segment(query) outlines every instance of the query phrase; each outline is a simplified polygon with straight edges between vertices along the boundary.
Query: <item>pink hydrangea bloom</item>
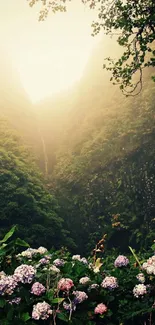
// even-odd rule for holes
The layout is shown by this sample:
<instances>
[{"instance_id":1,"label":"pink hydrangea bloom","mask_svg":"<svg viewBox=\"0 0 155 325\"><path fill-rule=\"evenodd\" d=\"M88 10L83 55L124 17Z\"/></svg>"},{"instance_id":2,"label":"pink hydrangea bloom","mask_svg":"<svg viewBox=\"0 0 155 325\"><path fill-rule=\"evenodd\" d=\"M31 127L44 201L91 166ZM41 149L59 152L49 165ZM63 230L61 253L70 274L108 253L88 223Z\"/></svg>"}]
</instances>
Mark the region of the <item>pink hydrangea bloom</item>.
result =
<instances>
[{"instance_id":1,"label":"pink hydrangea bloom","mask_svg":"<svg viewBox=\"0 0 155 325\"><path fill-rule=\"evenodd\" d=\"M123 255L119 255L116 259L114 263L115 268L116 267L120 267L127 266L129 263L129 261L127 257Z\"/></svg>"},{"instance_id":2,"label":"pink hydrangea bloom","mask_svg":"<svg viewBox=\"0 0 155 325\"><path fill-rule=\"evenodd\" d=\"M81 303L85 300L89 298L88 297L87 294L83 291L73 291L74 296L75 294L74 302L75 304L80 303Z\"/></svg>"},{"instance_id":3,"label":"pink hydrangea bloom","mask_svg":"<svg viewBox=\"0 0 155 325\"><path fill-rule=\"evenodd\" d=\"M107 312L107 306L105 304L101 303L97 305L94 311L96 315L97 314L101 314L101 315L106 312Z\"/></svg>"},{"instance_id":4,"label":"pink hydrangea bloom","mask_svg":"<svg viewBox=\"0 0 155 325\"><path fill-rule=\"evenodd\" d=\"M39 296L44 293L45 293L46 289L41 283L37 282L36 282L32 285L31 292L33 294Z\"/></svg>"},{"instance_id":5,"label":"pink hydrangea bloom","mask_svg":"<svg viewBox=\"0 0 155 325\"><path fill-rule=\"evenodd\" d=\"M6 294L11 295L14 291L14 290L17 286L18 285L17 280L15 276L10 275L8 276L3 277L0 281L0 295L2 295Z\"/></svg>"},{"instance_id":6,"label":"pink hydrangea bloom","mask_svg":"<svg viewBox=\"0 0 155 325\"><path fill-rule=\"evenodd\" d=\"M8 300L9 304L13 305L14 304L18 305L21 301L21 298L19 297L17 297L13 299L9 301Z\"/></svg>"},{"instance_id":7,"label":"pink hydrangea bloom","mask_svg":"<svg viewBox=\"0 0 155 325\"><path fill-rule=\"evenodd\" d=\"M65 291L69 291L74 285L73 281L71 279L67 278L63 278L59 280L58 285L58 289L63 291L67 290Z\"/></svg>"},{"instance_id":8,"label":"pink hydrangea bloom","mask_svg":"<svg viewBox=\"0 0 155 325\"><path fill-rule=\"evenodd\" d=\"M37 320L41 319L43 320L47 320L52 313L51 306L47 303L45 301L41 303L37 303L37 304L33 306L32 317L33 319Z\"/></svg>"},{"instance_id":9,"label":"pink hydrangea bloom","mask_svg":"<svg viewBox=\"0 0 155 325\"><path fill-rule=\"evenodd\" d=\"M118 286L117 278L112 276L108 276L102 281L101 286L104 288L106 288L110 290L117 288Z\"/></svg>"},{"instance_id":10,"label":"pink hydrangea bloom","mask_svg":"<svg viewBox=\"0 0 155 325\"><path fill-rule=\"evenodd\" d=\"M64 266L65 262L63 259L60 259L58 258L54 260L53 263L56 267L60 267Z\"/></svg>"},{"instance_id":11,"label":"pink hydrangea bloom","mask_svg":"<svg viewBox=\"0 0 155 325\"><path fill-rule=\"evenodd\" d=\"M63 306L66 311L75 311L76 310L76 306L73 301L70 305L69 303L63 302Z\"/></svg>"},{"instance_id":12,"label":"pink hydrangea bloom","mask_svg":"<svg viewBox=\"0 0 155 325\"><path fill-rule=\"evenodd\" d=\"M36 273L36 271L34 267L30 265L23 264L19 266L15 269L14 274L18 282L27 283L31 283L33 280Z\"/></svg>"}]
</instances>

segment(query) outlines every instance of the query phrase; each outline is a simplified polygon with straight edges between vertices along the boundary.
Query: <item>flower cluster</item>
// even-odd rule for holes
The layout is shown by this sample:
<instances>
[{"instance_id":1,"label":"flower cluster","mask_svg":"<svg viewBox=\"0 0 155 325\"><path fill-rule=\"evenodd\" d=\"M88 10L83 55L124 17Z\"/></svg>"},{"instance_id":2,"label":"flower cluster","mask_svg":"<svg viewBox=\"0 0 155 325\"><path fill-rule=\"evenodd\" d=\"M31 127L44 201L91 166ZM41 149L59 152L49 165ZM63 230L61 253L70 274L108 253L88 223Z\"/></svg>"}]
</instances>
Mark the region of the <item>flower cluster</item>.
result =
<instances>
[{"instance_id":1,"label":"flower cluster","mask_svg":"<svg viewBox=\"0 0 155 325\"><path fill-rule=\"evenodd\" d=\"M15 269L14 274L17 280L17 282L27 283L31 283L33 280L36 273L36 271L34 267L30 265L23 264L19 266Z\"/></svg>"},{"instance_id":2,"label":"flower cluster","mask_svg":"<svg viewBox=\"0 0 155 325\"><path fill-rule=\"evenodd\" d=\"M129 263L129 261L127 257L123 255L119 255L116 259L114 263L115 268L116 267L120 267L127 266Z\"/></svg>"},{"instance_id":3,"label":"flower cluster","mask_svg":"<svg viewBox=\"0 0 155 325\"><path fill-rule=\"evenodd\" d=\"M80 261L81 262L85 264L88 264L88 262L86 258L84 257L82 257Z\"/></svg>"},{"instance_id":4,"label":"flower cluster","mask_svg":"<svg viewBox=\"0 0 155 325\"><path fill-rule=\"evenodd\" d=\"M33 259L31 258L38 253L37 249L29 248L17 255L17 257L25 257L29 259Z\"/></svg>"},{"instance_id":5,"label":"flower cluster","mask_svg":"<svg viewBox=\"0 0 155 325\"><path fill-rule=\"evenodd\" d=\"M113 265L113 257L105 259L103 264L103 259L99 258L93 262L93 258L88 259L83 258L79 255L73 255L70 263L70 257L58 258L53 261L55 254L50 255L44 247L40 247L37 249L28 249L21 253L18 261L21 265L17 267L12 275L6 275L2 270L0 273L0 295L3 297L2 302L6 302L3 308L2 304L0 318L2 325L8 317L8 312L11 306L15 311L16 316L22 324L23 310L25 314L23 318L28 319L31 312L31 318L30 322L38 321L39 324L43 322L47 325L52 321L56 324L62 323L63 318L67 323L71 320L78 324L81 319L86 323L96 322L94 323L103 322L100 318L104 318L104 323L108 324L112 315L113 323L117 323L120 314L122 313L122 317L126 318L126 307L124 308L121 303L122 299L128 302L131 309L131 317L133 317L133 323L136 324L135 317L137 321L137 310L139 312L138 317L143 317L144 313L154 307L152 293L153 295L154 284L155 280L153 276L147 276L145 286L145 269L148 274L155 274L155 256L150 257L141 268L136 267L132 264L128 267L124 269L129 263L129 259L123 255L119 255ZM6 268L10 272L12 265L10 261ZM72 318L72 312L77 310L76 314ZM108 293L111 289L112 301ZM94 274L100 272L100 268L102 272L98 275ZM115 290L119 285L120 284L119 290ZM9 319L8 325L12 324ZM29 259L26 264L25 259ZM101 269L102 264L105 267ZM33 258L33 262L29 260ZM50 306L54 303L54 307ZM136 316L133 316L134 311ZM46 282L47 288L45 287ZM26 299L24 298L25 293Z\"/></svg>"},{"instance_id":6,"label":"flower cluster","mask_svg":"<svg viewBox=\"0 0 155 325\"><path fill-rule=\"evenodd\" d=\"M50 262L49 258L45 257L43 257L43 258L39 260L39 264L42 265L46 265L50 263Z\"/></svg>"},{"instance_id":7,"label":"flower cluster","mask_svg":"<svg viewBox=\"0 0 155 325\"><path fill-rule=\"evenodd\" d=\"M88 297L86 293L82 291L73 291L73 295L75 295L74 302L75 304L80 303L81 303L85 300L89 298Z\"/></svg>"},{"instance_id":8,"label":"flower cluster","mask_svg":"<svg viewBox=\"0 0 155 325\"><path fill-rule=\"evenodd\" d=\"M31 292L33 294L39 296L43 294L44 292L45 294L46 289L41 283L37 282L36 282L32 285Z\"/></svg>"},{"instance_id":9,"label":"flower cluster","mask_svg":"<svg viewBox=\"0 0 155 325\"><path fill-rule=\"evenodd\" d=\"M64 266L65 262L63 259L58 259L60 258L56 259L53 261L53 263L56 267L60 267Z\"/></svg>"},{"instance_id":10,"label":"flower cluster","mask_svg":"<svg viewBox=\"0 0 155 325\"><path fill-rule=\"evenodd\" d=\"M51 265L49 269L51 271L55 273L60 273L59 267L58 269L55 265Z\"/></svg>"},{"instance_id":11,"label":"flower cluster","mask_svg":"<svg viewBox=\"0 0 155 325\"><path fill-rule=\"evenodd\" d=\"M73 281L71 279L67 278L63 278L59 280L58 285L58 289L62 291L69 291L74 285Z\"/></svg>"},{"instance_id":12,"label":"flower cluster","mask_svg":"<svg viewBox=\"0 0 155 325\"><path fill-rule=\"evenodd\" d=\"M46 248L41 246L42 247L40 247L37 249L29 248L17 255L17 257L25 257L29 259L30 259L34 258L32 257L38 254L41 254L42 255L46 253L47 251L47 249Z\"/></svg>"},{"instance_id":13,"label":"flower cluster","mask_svg":"<svg viewBox=\"0 0 155 325\"><path fill-rule=\"evenodd\" d=\"M15 276L9 275L11 276L6 276L2 278L1 277L0 284L0 294L2 295L6 294L11 295L14 291L14 290L17 286L18 285L17 280Z\"/></svg>"},{"instance_id":14,"label":"flower cluster","mask_svg":"<svg viewBox=\"0 0 155 325\"><path fill-rule=\"evenodd\" d=\"M86 283L90 282L90 278L86 276L87 277L82 277L79 281L80 284L88 284Z\"/></svg>"},{"instance_id":15,"label":"flower cluster","mask_svg":"<svg viewBox=\"0 0 155 325\"><path fill-rule=\"evenodd\" d=\"M73 255L72 258L72 260L76 260L81 261L81 256L79 255Z\"/></svg>"},{"instance_id":16,"label":"flower cluster","mask_svg":"<svg viewBox=\"0 0 155 325\"><path fill-rule=\"evenodd\" d=\"M85 264L88 264L88 262L86 258L84 257L83 256L82 259L80 255L73 255L72 258L72 260L77 260Z\"/></svg>"},{"instance_id":17,"label":"flower cluster","mask_svg":"<svg viewBox=\"0 0 155 325\"><path fill-rule=\"evenodd\" d=\"M41 303L37 303L37 304L33 306L32 317L33 319L37 320L41 319L42 320L47 320L52 313L51 306L47 303L45 301Z\"/></svg>"},{"instance_id":18,"label":"flower cluster","mask_svg":"<svg viewBox=\"0 0 155 325\"><path fill-rule=\"evenodd\" d=\"M145 263L143 263L142 267L145 271L146 269L147 274L154 274L155 276L155 255L154 255L148 259Z\"/></svg>"},{"instance_id":19,"label":"flower cluster","mask_svg":"<svg viewBox=\"0 0 155 325\"><path fill-rule=\"evenodd\" d=\"M101 303L97 305L94 311L95 314L101 314L101 315L106 312L107 312L107 306L105 304Z\"/></svg>"},{"instance_id":20,"label":"flower cluster","mask_svg":"<svg viewBox=\"0 0 155 325\"><path fill-rule=\"evenodd\" d=\"M141 297L145 295L147 292L147 287L143 284L139 284L135 286L133 290L133 293L136 298L139 298L141 295Z\"/></svg>"},{"instance_id":21,"label":"flower cluster","mask_svg":"<svg viewBox=\"0 0 155 325\"><path fill-rule=\"evenodd\" d=\"M91 284L89 287L89 291L93 289L98 289L99 287L99 285L97 284Z\"/></svg>"},{"instance_id":22,"label":"flower cluster","mask_svg":"<svg viewBox=\"0 0 155 325\"><path fill-rule=\"evenodd\" d=\"M117 288L118 286L117 278L112 276L108 276L102 281L101 286L104 288L106 288L110 290Z\"/></svg>"},{"instance_id":23,"label":"flower cluster","mask_svg":"<svg viewBox=\"0 0 155 325\"><path fill-rule=\"evenodd\" d=\"M143 273L139 273L136 277L137 278L139 282L144 283L145 283L145 277Z\"/></svg>"},{"instance_id":24,"label":"flower cluster","mask_svg":"<svg viewBox=\"0 0 155 325\"><path fill-rule=\"evenodd\" d=\"M44 247L40 246L37 250L37 254L38 253L42 255L46 253L47 253L47 249Z\"/></svg>"},{"instance_id":25,"label":"flower cluster","mask_svg":"<svg viewBox=\"0 0 155 325\"><path fill-rule=\"evenodd\" d=\"M17 297L13 299L9 301L8 300L9 304L13 305L14 304L18 305L21 301L21 298L19 297Z\"/></svg>"},{"instance_id":26,"label":"flower cluster","mask_svg":"<svg viewBox=\"0 0 155 325\"><path fill-rule=\"evenodd\" d=\"M63 302L63 308L67 311L75 311L76 309L76 304L75 306L74 302L69 303Z\"/></svg>"}]
</instances>

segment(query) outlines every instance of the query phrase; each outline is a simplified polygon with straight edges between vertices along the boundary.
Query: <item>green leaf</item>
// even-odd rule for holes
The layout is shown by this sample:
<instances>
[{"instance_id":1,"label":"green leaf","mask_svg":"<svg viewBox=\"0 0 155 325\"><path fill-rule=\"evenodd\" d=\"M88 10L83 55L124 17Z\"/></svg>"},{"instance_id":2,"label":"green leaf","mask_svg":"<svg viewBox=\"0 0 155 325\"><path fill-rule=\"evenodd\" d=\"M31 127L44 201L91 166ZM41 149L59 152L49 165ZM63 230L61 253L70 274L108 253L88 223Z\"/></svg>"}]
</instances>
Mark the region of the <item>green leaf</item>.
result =
<instances>
[{"instance_id":1,"label":"green leaf","mask_svg":"<svg viewBox=\"0 0 155 325\"><path fill-rule=\"evenodd\" d=\"M135 259L140 267L141 267L140 261L139 261L137 256L132 248L129 246L129 248Z\"/></svg>"},{"instance_id":2,"label":"green leaf","mask_svg":"<svg viewBox=\"0 0 155 325\"><path fill-rule=\"evenodd\" d=\"M21 319L25 322L26 322L31 318L28 312L24 313L23 313L21 317Z\"/></svg>"},{"instance_id":3,"label":"green leaf","mask_svg":"<svg viewBox=\"0 0 155 325\"><path fill-rule=\"evenodd\" d=\"M15 241L15 245L25 247L30 247L28 243L23 240L19 238L18 237Z\"/></svg>"},{"instance_id":4,"label":"green leaf","mask_svg":"<svg viewBox=\"0 0 155 325\"><path fill-rule=\"evenodd\" d=\"M13 226L15 227L12 227L10 231L6 234L2 240L0 240L0 243L5 243L11 236L12 238L12 236L17 229L17 226Z\"/></svg>"},{"instance_id":5,"label":"green leaf","mask_svg":"<svg viewBox=\"0 0 155 325\"><path fill-rule=\"evenodd\" d=\"M1 298L0 301L0 308L3 308L5 305L6 301L5 300Z\"/></svg>"},{"instance_id":6,"label":"green leaf","mask_svg":"<svg viewBox=\"0 0 155 325\"><path fill-rule=\"evenodd\" d=\"M52 301L53 304L62 303L60 302L64 301L65 298L54 298Z\"/></svg>"},{"instance_id":7,"label":"green leaf","mask_svg":"<svg viewBox=\"0 0 155 325\"><path fill-rule=\"evenodd\" d=\"M67 315L63 313L59 313L58 312L57 317L65 322L68 322L69 321L67 316L65 316Z\"/></svg>"},{"instance_id":8,"label":"green leaf","mask_svg":"<svg viewBox=\"0 0 155 325\"><path fill-rule=\"evenodd\" d=\"M53 299L54 294L54 290L50 289L51 290L48 290L46 294L47 298L51 301L55 299Z\"/></svg>"}]
</instances>

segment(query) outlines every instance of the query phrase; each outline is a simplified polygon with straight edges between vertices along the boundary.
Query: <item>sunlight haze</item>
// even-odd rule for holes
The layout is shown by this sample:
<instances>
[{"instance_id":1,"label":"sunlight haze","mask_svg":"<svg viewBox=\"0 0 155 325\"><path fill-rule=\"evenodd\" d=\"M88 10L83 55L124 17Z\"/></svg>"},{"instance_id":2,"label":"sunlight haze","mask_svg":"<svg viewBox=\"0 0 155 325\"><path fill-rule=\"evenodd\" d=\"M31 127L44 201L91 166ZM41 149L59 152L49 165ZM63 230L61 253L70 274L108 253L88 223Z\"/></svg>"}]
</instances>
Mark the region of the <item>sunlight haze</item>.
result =
<instances>
[{"instance_id":1,"label":"sunlight haze","mask_svg":"<svg viewBox=\"0 0 155 325\"><path fill-rule=\"evenodd\" d=\"M68 12L55 14L50 13L48 19L44 22L38 22L39 4L30 9L27 0L4 0L0 5L1 27L2 25L1 33L2 43L5 50L8 51L14 65L19 74L21 82L24 88L32 102L36 102L67 89L80 79L83 74L84 69L91 54L92 49L98 40L98 37L93 38L91 35L91 24L95 13L84 6L79 1L75 1L69 5Z\"/></svg>"}]
</instances>

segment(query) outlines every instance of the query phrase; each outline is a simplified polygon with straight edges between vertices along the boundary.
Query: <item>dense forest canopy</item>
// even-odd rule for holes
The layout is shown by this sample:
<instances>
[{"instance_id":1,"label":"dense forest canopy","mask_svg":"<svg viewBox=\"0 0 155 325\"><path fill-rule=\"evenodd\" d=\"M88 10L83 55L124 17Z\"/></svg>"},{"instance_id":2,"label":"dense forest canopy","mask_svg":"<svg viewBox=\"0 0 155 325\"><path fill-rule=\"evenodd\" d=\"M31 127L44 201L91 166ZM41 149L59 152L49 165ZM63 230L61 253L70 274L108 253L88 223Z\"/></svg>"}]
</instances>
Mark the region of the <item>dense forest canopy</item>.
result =
<instances>
[{"instance_id":1,"label":"dense forest canopy","mask_svg":"<svg viewBox=\"0 0 155 325\"><path fill-rule=\"evenodd\" d=\"M49 193L45 187L45 183L32 154L30 148L26 147L22 139L15 130L11 128L6 120L2 119L0 121L1 128L0 129L0 216L1 214L0 222L1 234L15 224L19 225L18 235L24 234L24 237L30 244L37 245L46 243L47 247L53 247L51 246L60 247L63 243L64 245L67 234L63 228L63 220L58 215L58 205L56 199Z\"/></svg>"}]
</instances>

